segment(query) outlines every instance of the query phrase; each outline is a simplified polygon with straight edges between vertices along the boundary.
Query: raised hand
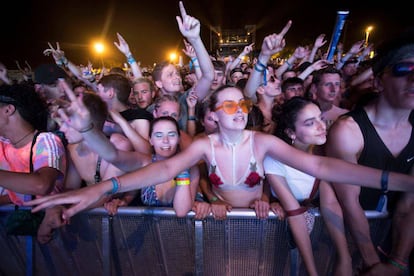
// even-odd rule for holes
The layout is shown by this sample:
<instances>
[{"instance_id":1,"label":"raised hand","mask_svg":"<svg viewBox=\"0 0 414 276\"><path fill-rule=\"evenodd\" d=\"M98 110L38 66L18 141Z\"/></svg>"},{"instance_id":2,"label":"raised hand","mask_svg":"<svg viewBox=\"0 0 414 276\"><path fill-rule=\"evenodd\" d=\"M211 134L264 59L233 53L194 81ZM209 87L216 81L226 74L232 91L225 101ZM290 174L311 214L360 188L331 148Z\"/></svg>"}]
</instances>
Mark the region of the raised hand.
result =
<instances>
[{"instance_id":1,"label":"raised hand","mask_svg":"<svg viewBox=\"0 0 414 276\"><path fill-rule=\"evenodd\" d=\"M126 56L129 56L127 55L131 54L129 46L125 39L118 33L117 34L118 40L119 42L114 41L114 44L118 49L121 52Z\"/></svg>"},{"instance_id":2,"label":"raised hand","mask_svg":"<svg viewBox=\"0 0 414 276\"><path fill-rule=\"evenodd\" d=\"M285 26L279 34L273 34L266 36L263 42L261 50L261 54L268 56L270 56L281 51L285 46L286 44L285 39L284 37L290 28L292 23L293 22L289 20Z\"/></svg>"},{"instance_id":3,"label":"raised hand","mask_svg":"<svg viewBox=\"0 0 414 276\"><path fill-rule=\"evenodd\" d=\"M176 19L178 24L179 29L183 36L187 38L188 40L192 40L196 39L200 37L200 21L197 19L187 14L187 13L181 0L179 3L179 7L181 15L181 17L176 15Z\"/></svg>"},{"instance_id":4,"label":"raised hand","mask_svg":"<svg viewBox=\"0 0 414 276\"><path fill-rule=\"evenodd\" d=\"M191 59L196 57L196 54L194 49L193 46L184 39L183 42L184 40L185 49L182 49L183 53Z\"/></svg>"},{"instance_id":5,"label":"raised hand","mask_svg":"<svg viewBox=\"0 0 414 276\"><path fill-rule=\"evenodd\" d=\"M327 40L325 40L325 34L321 34L315 39L314 46L314 47L319 48L326 44Z\"/></svg>"},{"instance_id":6,"label":"raised hand","mask_svg":"<svg viewBox=\"0 0 414 276\"><path fill-rule=\"evenodd\" d=\"M67 124L77 130L81 132L86 129L91 128L92 125L90 112L83 103L82 94L77 97L67 84L65 80L59 80L58 84L60 88L64 91L66 95L69 100L69 106L59 108L57 111L62 122Z\"/></svg>"},{"instance_id":7,"label":"raised hand","mask_svg":"<svg viewBox=\"0 0 414 276\"><path fill-rule=\"evenodd\" d=\"M45 56L49 56L51 53L54 59L57 64L61 63L64 58L65 60L65 55L64 51L60 49L60 45L59 42L56 42L56 49L54 48L50 42L48 42L48 44L49 48L48 48L43 51L43 53Z\"/></svg>"}]
</instances>

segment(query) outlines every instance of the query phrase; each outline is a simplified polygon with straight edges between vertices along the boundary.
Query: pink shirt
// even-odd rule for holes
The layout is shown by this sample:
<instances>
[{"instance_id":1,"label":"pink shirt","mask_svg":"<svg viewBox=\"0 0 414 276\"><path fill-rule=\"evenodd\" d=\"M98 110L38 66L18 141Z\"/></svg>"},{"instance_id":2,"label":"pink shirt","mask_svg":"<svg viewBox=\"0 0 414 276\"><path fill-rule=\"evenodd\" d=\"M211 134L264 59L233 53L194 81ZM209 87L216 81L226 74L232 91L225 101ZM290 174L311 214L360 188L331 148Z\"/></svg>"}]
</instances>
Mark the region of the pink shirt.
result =
<instances>
[{"instance_id":1,"label":"pink shirt","mask_svg":"<svg viewBox=\"0 0 414 276\"><path fill-rule=\"evenodd\" d=\"M64 174L66 170L66 158L64 145L58 136L50 132L41 132L38 136L35 144L33 148L33 170L34 172L44 167L49 167L54 168L61 173L56 181L54 189L52 193L57 193L63 191L63 186ZM32 144L31 142L21 148L15 148L8 140L3 137L0 137L0 169L3 170L17 172L30 172L30 149ZM24 195L16 193L17 198L9 194L9 196L15 204L19 204L24 199Z\"/></svg>"}]
</instances>

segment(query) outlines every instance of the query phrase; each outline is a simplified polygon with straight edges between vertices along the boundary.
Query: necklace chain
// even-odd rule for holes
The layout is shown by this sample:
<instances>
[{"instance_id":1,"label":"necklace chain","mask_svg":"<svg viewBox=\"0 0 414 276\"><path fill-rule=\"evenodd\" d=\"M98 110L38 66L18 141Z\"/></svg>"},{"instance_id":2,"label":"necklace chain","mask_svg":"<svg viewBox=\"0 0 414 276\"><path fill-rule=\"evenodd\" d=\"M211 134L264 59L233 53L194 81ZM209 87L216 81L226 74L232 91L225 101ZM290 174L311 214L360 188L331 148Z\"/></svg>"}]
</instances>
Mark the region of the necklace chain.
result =
<instances>
[{"instance_id":1,"label":"necklace chain","mask_svg":"<svg viewBox=\"0 0 414 276\"><path fill-rule=\"evenodd\" d=\"M34 132L32 131L31 131L25 135L20 139L16 142L12 143L14 146L20 143L21 142L31 134Z\"/></svg>"}]
</instances>

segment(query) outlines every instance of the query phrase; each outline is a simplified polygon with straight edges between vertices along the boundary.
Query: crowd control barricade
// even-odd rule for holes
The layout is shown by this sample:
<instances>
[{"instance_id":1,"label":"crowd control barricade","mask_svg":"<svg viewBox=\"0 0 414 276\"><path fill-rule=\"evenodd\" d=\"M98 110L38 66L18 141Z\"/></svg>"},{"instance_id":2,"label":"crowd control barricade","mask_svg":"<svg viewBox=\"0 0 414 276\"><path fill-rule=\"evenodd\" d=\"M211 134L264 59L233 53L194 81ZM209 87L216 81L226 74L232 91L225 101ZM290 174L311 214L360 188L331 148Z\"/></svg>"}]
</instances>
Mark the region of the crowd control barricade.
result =
<instances>
[{"instance_id":1,"label":"crowd control barricade","mask_svg":"<svg viewBox=\"0 0 414 276\"><path fill-rule=\"evenodd\" d=\"M8 214L14 210L13 205L0 206L0 275L81 276L133 276L202 276L228 276L307 275L297 249L289 249L286 220L279 220L272 212L266 220L257 219L253 210L236 208L227 214L227 220L215 220L211 215L203 220L196 220L192 211L186 217L178 218L172 208L148 207L122 207L116 216L109 216L102 207L80 213L73 217L70 224L56 231L52 240L44 246L33 239L33 254L28 254L27 237L8 236L5 231L5 222ZM334 245L331 241L321 216L317 212L311 239L318 271L320 275L332 275L336 254ZM374 244L383 241L390 226L390 220L386 215L375 212L366 212L371 228L371 233ZM353 259L354 270L361 266L361 259L350 237L349 245Z\"/></svg>"}]
</instances>

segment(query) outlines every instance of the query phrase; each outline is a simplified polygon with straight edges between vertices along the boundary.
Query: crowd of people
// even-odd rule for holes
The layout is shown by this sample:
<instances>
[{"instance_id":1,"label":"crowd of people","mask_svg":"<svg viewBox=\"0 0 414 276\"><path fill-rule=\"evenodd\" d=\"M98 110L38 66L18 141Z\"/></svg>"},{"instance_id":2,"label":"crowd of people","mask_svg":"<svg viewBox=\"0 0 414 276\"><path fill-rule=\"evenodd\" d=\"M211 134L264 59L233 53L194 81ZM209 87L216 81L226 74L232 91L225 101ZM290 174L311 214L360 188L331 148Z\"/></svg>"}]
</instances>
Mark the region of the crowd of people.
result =
<instances>
[{"instance_id":1,"label":"crowd of people","mask_svg":"<svg viewBox=\"0 0 414 276\"><path fill-rule=\"evenodd\" d=\"M356 41L346 54L340 44L334 62L326 61L326 35L320 34L311 45L300 45L280 63L271 58L286 47L285 36L293 23L289 20L281 31L265 37L256 55L253 44L247 45L237 57L218 57L208 53L200 36L200 21L188 14L180 1L177 23L184 40L183 50L190 63L181 67L169 62L160 62L148 72L142 69L120 33L114 43L129 65L128 71L118 66L94 75L92 64L81 66L70 61L59 44L49 46L43 53L51 56L51 63L37 66L33 71L28 62L23 68L17 63L22 79L16 82L9 78L5 67L0 64L0 203L33 206L33 212L46 209L45 217L38 231L38 241L45 244L51 239L54 229L65 226L75 214L90 208L104 207L110 215L116 215L118 208L124 206L157 206L172 207L180 218L193 210L196 220L211 216L222 221L233 208L253 208L258 219L266 219L272 211L282 220L286 219L291 237L289 244L298 248L309 275L318 275L309 236L313 225L314 208L319 208L338 255L333 275L353 275L352 258L348 249L346 232L350 231L364 262L358 273L368 275L403 275L409 269L414 243L414 193L414 143L412 110L414 105L414 32L409 30L376 46ZM387 245L373 244L364 210L387 212L394 220ZM376 52L375 58L368 57L371 50Z\"/></svg>"}]
</instances>

